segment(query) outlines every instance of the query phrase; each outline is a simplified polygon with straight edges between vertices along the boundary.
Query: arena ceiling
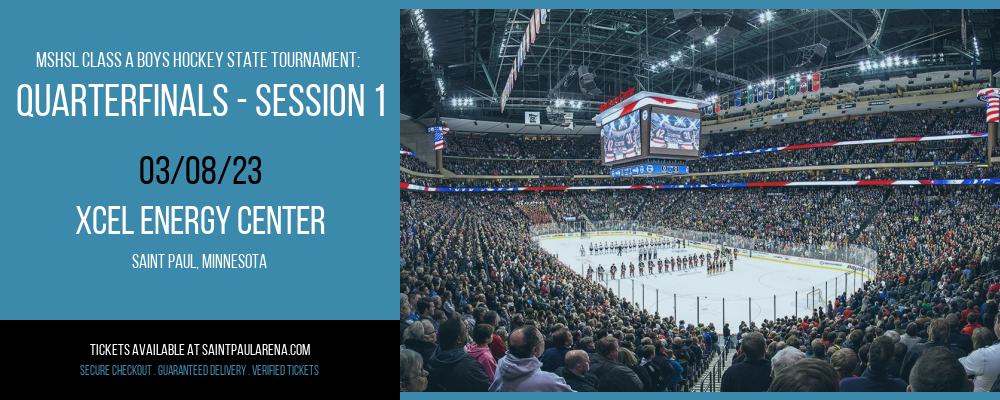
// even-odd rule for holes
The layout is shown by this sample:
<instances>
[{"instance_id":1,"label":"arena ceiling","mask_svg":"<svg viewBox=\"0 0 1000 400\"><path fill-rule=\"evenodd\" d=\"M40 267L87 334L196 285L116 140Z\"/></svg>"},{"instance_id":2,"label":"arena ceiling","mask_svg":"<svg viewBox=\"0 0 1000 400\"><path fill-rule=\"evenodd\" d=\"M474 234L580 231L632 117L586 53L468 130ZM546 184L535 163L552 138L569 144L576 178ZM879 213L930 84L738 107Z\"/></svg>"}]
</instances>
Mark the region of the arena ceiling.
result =
<instances>
[{"instance_id":1,"label":"arena ceiling","mask_svg":"<svg viewBox=\"0 0 1000 400\"><path fill-rule=\"evenodd\" d=\"M997 10L760 10L635 10L597 9L551 10L527 53L503 113L500 109L500 96L534 9L478 10L400 10L401 112L414 118L445 117L497 121L524 121L524 111L544 111L557 98L571 100L566 109L581 123L593 117L601 103L630 88L700 98L746 86L747 82L778 78L798 72L823 72L823 87L857 79L859 62L889 57L920 58L920 66L879 72L883 77L952 69L969 69L976 55L973 43L979 43L978 68L997 69ZM582 93L579 71L580 65L588 68L600 95ZM554 93L549 92L569 74L570 78ZM817 45L829 41L825 53Z\"/></svg>"}]
</instances>

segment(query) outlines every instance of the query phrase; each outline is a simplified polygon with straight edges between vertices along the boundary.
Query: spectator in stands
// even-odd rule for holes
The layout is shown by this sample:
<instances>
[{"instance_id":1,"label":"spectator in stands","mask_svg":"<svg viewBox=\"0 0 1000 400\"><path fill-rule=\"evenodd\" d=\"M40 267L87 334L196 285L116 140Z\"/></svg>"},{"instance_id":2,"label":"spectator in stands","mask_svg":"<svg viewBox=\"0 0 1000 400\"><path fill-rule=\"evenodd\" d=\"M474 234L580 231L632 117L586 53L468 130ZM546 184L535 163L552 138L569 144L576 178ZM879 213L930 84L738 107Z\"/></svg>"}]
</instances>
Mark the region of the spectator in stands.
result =
<instances>
[{"instance_id":1,"label":"spectator in stands","mask_svg":"<svg viewBox=\"0 0 1000 400\"><path fill-rule=\"evenodd\" d=\"M566 353L566 357L563 366L556 370L555 374L564 378L566 382L574 391L581 392L598 392L600 383L598 378L593 374L589 372L590 367L589 354L582 350L573 350Z\"/></svg>"},{"instance_id":2,"label":"spectator in stands","mask_svg":"<svg viewBox=\"0 0 1000 400\"><path fill-rule=\"evenodd\" d=\"M437 346L437 331L429 321L425 320L419 320L410 325L404 333L403 347L415 351L422 356L423 365L429 365L429 361Z\"/></svg>"},{"instance_id":3,"label":"spectator in stands","mask_svg":"<svg viewBox=\"0 0 1000 400\"><path fill-rule=\"evenodd\" d=\"M650 378L646 370L640 365L638 360L632 351L626 348L620 348L616 357L616 361L632 370L638 377L643 387L643 391L651 391L652 387Z\"/></svg>"},{"instance_id":4,"label":"spectator in stands","mask_svg":"<svg viewBox=\"0 0 1000 400\"><path fill-rule=\"evenodd\" d=\"M663 359L656 361L656 355L663 356L657 353L656 347L651 344L644 344L640 350L642 358L640 364L649 377L651 384L645 387L645 390L649 392L665 392L669 383L669 378L672 372L672 368L668 360L665 365L661 363ZM644 342L652 343L649 337L643 339Z\"/></svg>"},{"instance_id":5,"label":"spectator in stands","mask_svg":"<svg viewBox=\"0 0 1000 400\"><path fill-rule=\"evenodd\" d=\"M564 365L565 356L570 350L573 344L573 338L568 328L563 328L556 331L552 336L555 347L547 349L541 358L542 366L542 371L553 372Z\"/></svg>"},{"instance_id":6,"label":"spectator in stands","mask_svg":"<svg viewBox=\"0 0 1000 400\"><path fill-rule=\"evenodd\" d=\"M679 364L675 358L675 355L671 349L665 349L664 354L669 360L670 364L672 368L672 372L670 376L670 380L668 387L669 391L673 392L677 392L677 385L683 381L684 372L683 367Z\"/></svg>"},{"instance_id":7,"label":"spectator in stands","mask_svg":"<svg viewBox=\"0 0 1000 400\"><path fill-rule=\"evenodd\" d=\"M428 365L430 374L429 378L428 391L466 392L485 392L491 385L482 367L478 362L465 352L465 347L469 340L468 329L465 325L465 320L461 318L451 318L441 325L439 335L439 346L430 359Z\"/></svg>"},{"instance_id":8,"label":"spectator in stands","mask_svg":"<svg viewBox=\"0 0 1000 400\"><path fill-rule=\"evenodd\" d=\"M404 340L404 334L406 330L412 322L408 322L406 318L410 313L409 301L406 294L401 293L400 296L400 345L402 345Z\"/></svg>"},{"instance_id":9,"label":"spectator in stands","mask_svg":"<svg viewBox=\"0 0 1000 400\"><path fill-rule=\"evenodd\" d=\"M562 377L550 372L541 371L541 363L538 358L543 354L545 343L541 332L532 325L525 325L512 333L510 337L510 350L498 361L495 379L488 389L493 392L572 392L573 390Z\"/></svg>"},{"instance_id":10,"label":"spectator in stands","mask_svg":"<svg viewBox=\"0 0 1000 400\"><path fill-rule=\"evenodd\" d=\"M763 392L771 385L771 363L764 358L766 346L764 336L758 332L751 332L743 337L741 348L746 357L746 361L730 366L722 376L721 392Z\"/></svg>"},{"instance_id":11,"label":"spectator in stands","mask_svg":"<svg viewBox=\"0 0 1000 400\"><path fill-rule=\"evenodd\" d=\"M781 370L807 357L805 353L795 348L787 347L776 353L774 357L771 360L771 376L772 378L776 377Z\"/></svg>"},{"instance_id":12,"label":"spectator in stands","mask_svg":"<svg viewBox=\"0 0 1000 400\"><path fill-rule=\"evenodd\" d=\"M975 384L967 378L965 369L962 365L946 347L940 346L926 350L916 362L910 374L910 381L907 388L907 392L972 392Z\"/></svg>"},{"instance_id":13,"label":"spectator in stands","mask_svg":"<svg viewBox=\"0 0 1000 400\"><path fill-rule=\"evenodd\" d=\"M504 341L495 332L493 339L489 346L493 357L498 360L504 356L507 350ZM482 318L482 322L493 326L495 331L499 326L499 318L496 311L491 310L484 313Z\"/></svg>"},{"instance_id":14,"label":"spectator in stands","mask_svg":"<svg viewBox=\"0 0 1000 400\"><path fill-rule=\"evenodd\" d=\"M1000 363L1000 339L989 343L992 338L988 328L982 327L973 332L973 340L975 349L969 356L958 359L965 369L968 375L975 375L975 392L989 392L991 388L1000 377ZM1000 337L1000 318L994 324L993 331L996 337Z\"/></svg>"},{"instance_id":15,"label":"spectator in stands","mask_svg":"<svg viewBox=\"0 0 1000 400\"><path fill-rule=\"evenodd\" d=\"M422 321L427 321L431 323L436 330L438 327L438 323L434 320L433 316L435 309L435 304L433 300L429 298L425 297L420 299L417 303L417 307L421 322Z\"/></svg>"},{"instance_id":16,"label":"spectator in stands","mask_svg":"<svg viewBox=\"0 0 1000 400\"><path fill-rule=\"evenodd\" d=\"M836 351L831 357L831 365L836 371L838 377L838 381L841 382L846 378L852 378L856 376L853 373L858 363L857 353L847 348Z\"/></svg>"},{"instance_id":17,"label":"spectator in stands","mask_svg":"<svg viewBox=\"0 0 1000 400\"><path fill-rule=\"evenodd\" d=\"M961 321L960 315L953 313L946 315L945 320L948 324L950 328L950 332L948 337L947 342L956 346L968 355L973 349L971 336L962 332L959 325Z\"/></svg>"},{"instance_id":18,"label":"spectator in stands","mask_svg":"<svg viewBox=\"0 0 1000 400\"><path fill-rule=\"evenodd\" d=\"M473 331L472 341L466 349L467 353L481 364L490 382L494 382L494 376L497 366L497 362L492 356L489 345L493 338L494 332L493 327L487 324L477 324Z\"/></svg>"},{"instance_id":19,"label":"spectator in stands","mask_svg":"<svg viewBox=\"0 0 1000 400\"><path fill-rule=\"evenodd\" d=\"M840 392L840 387L836 379L837 375L833 368L830 364L814 358L808 358L797 362L782 370L780 374L776 376L769 386L770 392Z\"/></svg>"},{"instance_id":20,"label":"spectator in stands","mask_svg":"<svg viewBox=\"0 0 1000 400\"><path fill-rule=\"evenodd\" d=\"M908 349L908 347L903 343L901 342L894 345L894 352L893 361L889 368L888 372L890 377L895 378L900 378L903 360Z\"/></svg>"},{"instance_id":21,"label":"spectator in stands","mask_svg":"<svg viewBox=\"0 0 1000 400\"><path fill-rule=\"evenodd\" d=\"M621 364L616 361L619 350L617 338L609 337L604 337L597 342L597 357L591 360L591 371L598 377L600 384L600 391L605 392L641 392L644 388L640 379L631 369Z\"/></svg>"},{"instance_id":22,"label":"spectator in stands","mask_svg":"<svg viewBox=\"0 0 1000 400\"><path fill-rule=\"evenodd\" d=\"M869 359L867 368L861 377L843 379L840 383L840 390L846 392L905 392L907 384L902 379L892 378L888 375L888 370L894 358L895 348L891 338L884 336L880 336L871 343L868 355Z\"/></svg>"},{"instance_id":23,"label":"spectator in stands","mask_svg":"<svg viewBox=\"0 0 1000 400\"><path fill-rule=\"evenodd\" d=\"M903 343L907 349L920 342L920 338L918 335L919 325L916 321L912 323L909 323L906 327L906 333L900 337L900 343Z\"/></svg>"},{"instance_id":24,"label":"spectator in stands","mask_svg":"<svg viewBox=\"0 0 1000 400\"><path fill-rule=\"evenodd\" d=\"M946 349L956 360L966 355L965 352L953 345L948 343L949 332L950 334L948 323L943 319L939 318L931 321L927 329L928 339L927 343L919 343L908 349L904 359L901 371L901 379L910 383L910 374L916 363L923 353L929 349L939 347Z\"/></svg>"},{"instance_id":25,"label":"spectator in stands","mask_svg":"<svg viewBox=\"0 0 1000 400\"><path fill-rule=\"evenodd\" d=\"M427 389L428 383L427 379L428 373L422 368L423 364L421 356L417 352L404 348L400 348L400 392L422 392Z\"/></svg>"}]
</instances>

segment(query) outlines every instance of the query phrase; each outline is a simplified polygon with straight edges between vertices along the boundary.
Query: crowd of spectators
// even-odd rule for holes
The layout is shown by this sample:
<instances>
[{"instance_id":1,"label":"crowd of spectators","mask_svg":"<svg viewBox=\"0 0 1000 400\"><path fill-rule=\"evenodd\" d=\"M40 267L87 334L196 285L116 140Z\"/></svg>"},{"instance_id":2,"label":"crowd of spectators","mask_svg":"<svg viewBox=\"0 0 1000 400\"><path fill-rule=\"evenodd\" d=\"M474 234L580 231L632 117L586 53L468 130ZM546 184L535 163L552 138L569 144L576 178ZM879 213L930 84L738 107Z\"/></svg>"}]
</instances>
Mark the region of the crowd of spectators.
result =
<instances>
[{"instance_id":1,"label":"crowd of spectators","mask_svg":"<svg viewBox=\"0 0 1000 400\"><path fill-rule=\"evenodd\" d=\"M551 140L542 140L526 139L522 137L508 138L489 138L484 135L454 134L446 137L445 156L509 159L598 159L600 150L599 138L595 135L591 137L564 137L554 136L545 138Z\"/></svg>"},{"instance_id":2,"label":"crowd of spectators","mask_svg":"<svg viewBox=\"0 0 1000 400\"><path fill-rule=\"evenodd\" d=\"M735 232L771 243L848 238L855 232L858 242L879 251L879 276L852 293L841 293L808 315L786 316L759 324L746 322L731 331L735 338L734 364L721 377L723 391L997 391L1000 368L1000 319L996 318L999 283L982 279L984 260L1000 238L1000 189L966 186L876 187L725 189L654 191L555 193L544 196L569 196L584 210L592 205L611 208L623 202L637 204L635 219L649 218L680 228ZM400 391L683 391L697 376L690 373L729 343L730 326L717 330L714 324L696 326L635 307L628 299L580 277L529 239L530 219L518 210L517 203L527 198L518 193L444 193L400 192L400 344ZM663 204L669 212L645 204ZM564 199L550 204L574 204Z\"/></svg>"},{"instance_id":3,"label":"crowd of spectators","mask_svg":"<svg viewBox=\"0 0 1000 400\"><path fill-rule=\"evenodd\" d=\"M400 153L400 166L401 166L415 172L438 174L440 173L437 168L430 166L425 162L419 159L415 156L408 155ZM400 147L401 151L413 152L408 148L401 144Z\"/></svg>"},{"instance_id":4,"label":"crowd of spectators","mask_svg":"<svg viewBox=\"0 0 1000 400\"><path fill-rule=\"evenodd\" d=\"M993 166L982 168L971 166L939 166L919 168L880 168L833 170L787 171L752 173L737 173L714 175L635 178L569 179L529 179L525 180L509 179L437 179L418 177L400 172L400 181L424 186L446 188L533 187L600 186L628 186L718 184L760 182L842 181L869 180L952 180L975 179L1000 179L1000 166Z\"/></svg>"},{"instance_id":5,"label":"crowd of spectators","mask_svg":"<svg viewBox=\"0 0 1000 400\"><path fill-rule=\"evenodd\" d=\"M556 175L561 176L584 175L606 175L610 174L610 169L602 165L600 161L574 161L522 160L504 160L466 159L444 158L444 168L458 175L493 175L497 176L510 175Z\"/></svg>"}]
</instances>

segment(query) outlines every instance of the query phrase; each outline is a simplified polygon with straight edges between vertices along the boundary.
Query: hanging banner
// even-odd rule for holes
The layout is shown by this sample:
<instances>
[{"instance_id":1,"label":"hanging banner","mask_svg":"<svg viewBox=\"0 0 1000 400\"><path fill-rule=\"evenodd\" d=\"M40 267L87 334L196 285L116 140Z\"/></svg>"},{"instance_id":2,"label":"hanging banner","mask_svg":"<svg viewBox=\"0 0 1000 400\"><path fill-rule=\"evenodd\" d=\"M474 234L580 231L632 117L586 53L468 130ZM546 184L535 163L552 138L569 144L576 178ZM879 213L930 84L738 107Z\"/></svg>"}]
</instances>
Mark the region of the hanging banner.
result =
<instances>
[{"instance_id":1,"label":"hanging banner","mask_svg":"<svg viewBox=\"0 0 1000 400\"><path fill-rule=\"evenodd\" d=\"M729 95L728 94L724 95L723 95L720 102L721 102L721 110L724 111L728 111L729 107Z\"/></svg>"},{"instance_id":2,"label":"hanging banner","mask_svg":"<svg viewBox=\"0 0 1000 400\"><path fill-rule=\"evenodd\" d=\"M771 83L767 85L766 90L765 96L767 100L772 100L774 99L774 95L775 85Z\"/></svg>"},{"instance_id":3,"label":"hanging banner","mask_svg":"<svg viewBox=\"0 0 1000 400\"><path fill-rule=\"evenodd\" d=\"M540 125L540 112L525 112L525 125Z\"/></svg>"},{"instance_id":4,"label":"hanging banner","mask_svg":"<svg viewBox=\"0 0 1000 400\"><path fill-rule=\"evenodd\" d=\"M800 79L799 92L803 93L804 94L808 91L807 78L806 76L801 76Z\"/></svg>"},{"instance_id":5,"label":"hanging banner","mask_svg":"<svg viewBox=\"0 0 1000 400\"><path fill-rule=\"evenodd\" d=\"M753 104L755 101L755 96L754 91L751 87L749 90L748 88L748 94L747 103L749 104Z\"/></svg>"},{"instance_id":6,"label":"hanging banner","mask_svg":"<svg viewBox=\"0 0 1000 400\"><path fill-rule=\"evenodd\" d=\"M535 9L533 16L534 26L534 30L537 34L540 28L540 18L541 18L539 9Z\"/></svg>"},{"instance_id":7,"label":"hanging banner","mask_svg":"<svg viewBox=\"0 0 1000 400\"><path fill-rule=\"evenodd\" d=\"M718 99L716 99L712 102L714 102L714 111L715 113L719 113L720 111L720 103Z\"/></svg>"},{"instance_id":8,"label":"hanging banner","mask_svg":"<svg viewBox=\"0 0 1000 400\"><path fill-rule=\"evenodd\" d=\"M813 84L812 85L812 90L815 91L819 91L821 86L820 83L820 73L816 73L812 75Z\"/></svg>"},{"instance_id":9,"label":"hanging banner","mask_svg":"<svg viewBox=\"0 0 1000 400\"><path fill-rule=\"evenodd\" d=\"M756 99L758 103L763 102L764 98L764 88L762 87L757 89L757 99Z\"/></svg>"},{"instance_id":10,"label":"hanging banner","mask_svg":"<svg viewBox=\"0 0 1000 400\"><path fill-rule=\"evenodd\" d=\"M736 91L735 93L734 102L734 106L736 107L740 107L741 105L741 91Z\"/></svg>"},{"instance_id":11,"label":"hanging banner","mask_svg":"<svg viewBox=\"0 0 1000 400\"><path fill-rule=\"evenodd\" d=\"M546 24L547 22L547 9L541 9L540 11L541 19L540 23L542 24Z\"/></svg>"},{"instance_id":12,"label":"hanging banner","mask_svg":"<svg viewBox=\"0 0 1000 400\"><path fill-rule=\"evenodd\" d=\"M795 83L795 82L790 79L788 85L788 94L790 95L794 95L798 92L798 87Z\"/></svg>"},{"instance_id":13,"label":"hanging banner","mask_svg":"<svg viewBox=\"0 0 1000 400\"><path fill-rule=\"evenodd\" d=\"M777 83L777 97L783 97L785 94L785 81L781 81Z\"/></svg>"}]
</instances>

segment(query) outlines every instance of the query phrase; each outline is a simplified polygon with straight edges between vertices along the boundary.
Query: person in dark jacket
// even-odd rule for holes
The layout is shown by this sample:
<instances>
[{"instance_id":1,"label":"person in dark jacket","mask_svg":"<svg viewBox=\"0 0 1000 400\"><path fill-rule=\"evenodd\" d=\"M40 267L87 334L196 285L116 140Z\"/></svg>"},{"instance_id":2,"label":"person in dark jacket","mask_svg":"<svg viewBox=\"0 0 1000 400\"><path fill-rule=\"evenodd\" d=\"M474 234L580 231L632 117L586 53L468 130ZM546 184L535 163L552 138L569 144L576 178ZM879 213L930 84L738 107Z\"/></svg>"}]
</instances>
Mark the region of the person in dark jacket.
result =
<instances>
[{"instance_id":1,"label":"person in dark jacket","mask_svg":"<svg viewBox=\"0 0 1000 400\"><path fill-rule=\"evenodd\" d=\"M600 384L600 392L641 392L644 388L638 376L629 368L615 361L618 354L618 343L616 339L612 337L604 337L597 342L597 357L591 359L591 372L598 377Z\"/></svg>"},{"instance_id":2,"label":"person in dark jacket","mask_svg":"<svg viewBox=\"0 0 1000 400\"><path fill-rule=\"evenodd\" d=\"M682 377L686 378L690 376L690 368L689 366L693 364L693 356L687 348L683 345L683 341L679 337L673 339L673 344L671 348L673 352L675 360L680 364L684 371Z\"/></svg>"},{"instance_id":3,"label":"person in dark jacket","mask_svg":"<svg viewBox=\"0 0 1000 400\"><path fill-rule=\"evenodd\" d=\"M944 320L949 324L950 331L946 342L953 345L954 345L967 354L972 352L973 350L971 335L963 333L959 330L960 319L959 315L953 313L947 315Z\"/></svg>"},{"instance_id":4,"label":"person in dark jacket","mask_svg":"<svg viewBox=\"0 0 1000 400\"><path fill-rule=\"evenodd\" d=\"M910 380L907 392L972 392L974 388L974 382L967 378L965 369L946 346L936 346L925 351L916 362L909 376Z\"/></svg>"},{"instance_id":5,"label":"person in dark jacket","mask_svg":"<svg viewBox=\"0 0 1000 400\"><path fill-rule=\"evenodd\" d=\"M573 344L573 337L568 328L560 328L552 336L555 347L546 349L541 358L542 366L542 371L553 372L564 365L565 356L569 351Z\"/></svg>"},{"instance_id":6,"label":"person in dark jacket","mask_svg":"<svg viewBox=\"0 0 1000 400\"><path fill-rule=\"evenodd\" d=\"M558 368L555 372L559 376L564 378L567 384L574 390L578 392L598 392L600 385L599 379L594 374L589 373L590 367L590 363L589 354L582 350L575 350L567 352L563 367Z\"/></svg>"},{"instance_id":7,"label":"person in dark jacket","mask_svg":"<svg viewBox=\"0 0 1000 400\"><path fill-rule=\"evenodd\" d=\"M408 349L415 351L421 355L423 364L421 365L428 365L430 359L437 347L437 332L432 324L425 320L418 320L408 327L404 334L404 338L403 345Z\"/></svg>"},{"instance_id":8,"label":"person in dark jacket","mask_svg":"<svg viewBox=\"0 0 1000 400\"><path fill-rule=\"evenodd\" d=\"M646 369L641 366L638 359L632 351L626 348L620 348L617 356L616 361L632 370L638 377L643 387L643 391L651 391L652 385L650 377Z\"/></svg>"},{"instance_id":9,"label":"person in dark jacket","mask_svg":"<svg viewBox=\"0 0 1000 400\"><path fill-rule=\"evenodd\" d=\"M768 390L772 382L770 362L765 359L766 342L762 334L758 332L752 332L745 335L741 345L742 351L746 356L746 361L730 366L722 376L721 392L762 392Z\"/></svg>"},{"instance_id":10,"label":"person in dark jacket","mask_svg":"<svg viewBox=\"0 0 1000 400\"><path fill-rule=\"evenodd\" d=\"M957 360L967 354L957 347L948 343L950 331L948 324L944 319L940 318L931 321L927 330L929 340L925 343L919 343L909 348L904 358L900 374L900 378L910 384L910 373L922 353L931 348L940 347L947 349Z\"/></svg>"},{"instance_id":11,"label":"person in dark jacket","mask_svg":"<svg viewBox=\"0 0 1000 400\"><path fill-rule=\"evenodd\" d=\"M888 371L895 355L895 347L891 338L883 335L874 340L869 348L868 359L868 367L861 377L843 379L840 383L840 391L845 392L906 392L907 383L901 379L891 378Z\"/></svg>"},{"instance_id":12,"label":"person in dark jacket","mask_svg":"<svg viewBox=\"0 0 1000 400\"><path fill-rule=\"evenodd\" d=\"M486 392L491 384L480 363L466 353L464 348L469 341L468 331L464 318L454 318L446 321L440 325L438 335L439 345L431 357L427 368L430 373L427 391L466 392Z\"/></svg>"},{"instance_id":13,"label":"person in dark jacket","mask_svg":"<svg viewBox=\"0 0 1000 400\"><path fill-rule=\"evenodd\" d=\"M901 374L902 364L903 359L908 349L907 345L902 342L894 344L894 354L893 361L888 370L889 376L893 378L899 378Z\"/></svg>"},{"instance_id":14,"label":"person in dark jacket","mask_svg":"<svg viewBox=\"0 0 1000 400\"><path fill-rule=\"evenodd\" d=\"M647 387L645 391L657 392L661 392L665 391L669 385L670 379L673 372L673 368L670 364L669 360L653 345L644 345L640 351L643 358L643 366L649 374L653 387ZM659 344L662 342L656 341L655 343Z\"/></svg>"}]
</instances>

